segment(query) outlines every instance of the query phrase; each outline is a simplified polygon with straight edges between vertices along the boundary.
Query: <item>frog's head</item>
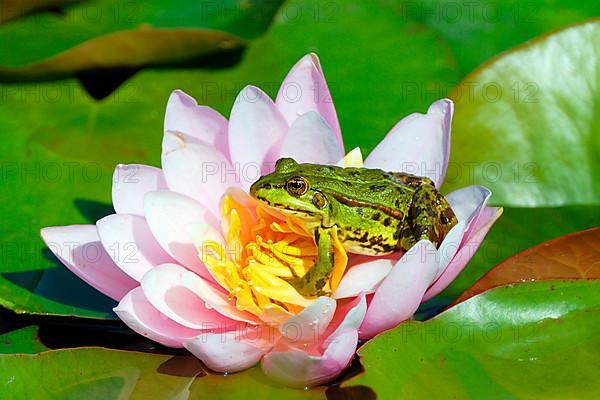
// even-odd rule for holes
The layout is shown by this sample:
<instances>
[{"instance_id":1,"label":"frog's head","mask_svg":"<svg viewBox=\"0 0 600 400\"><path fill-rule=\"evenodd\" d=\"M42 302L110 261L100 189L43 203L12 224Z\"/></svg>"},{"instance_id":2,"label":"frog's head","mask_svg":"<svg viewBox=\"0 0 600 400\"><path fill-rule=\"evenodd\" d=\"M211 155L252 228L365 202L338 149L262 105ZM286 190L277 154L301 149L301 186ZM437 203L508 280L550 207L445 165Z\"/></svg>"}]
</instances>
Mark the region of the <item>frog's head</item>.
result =
<instances>
[{"instance_id":1,"label":"frog's head","mask_svg":"<svg viewBox=\"0 0 600 400\"><path fill-rule=\"evenodd\" d=\"M328 211L329 202L325 194L311 186L311 181L314 176L313 170L316 166L309 164L299 164L291 158L282 158L277 161L274 172L262 177L251 186L250 191L251 196L263 203L275 208L285 214L308 218L323 219Z\"/></svg>"}]
</instances>

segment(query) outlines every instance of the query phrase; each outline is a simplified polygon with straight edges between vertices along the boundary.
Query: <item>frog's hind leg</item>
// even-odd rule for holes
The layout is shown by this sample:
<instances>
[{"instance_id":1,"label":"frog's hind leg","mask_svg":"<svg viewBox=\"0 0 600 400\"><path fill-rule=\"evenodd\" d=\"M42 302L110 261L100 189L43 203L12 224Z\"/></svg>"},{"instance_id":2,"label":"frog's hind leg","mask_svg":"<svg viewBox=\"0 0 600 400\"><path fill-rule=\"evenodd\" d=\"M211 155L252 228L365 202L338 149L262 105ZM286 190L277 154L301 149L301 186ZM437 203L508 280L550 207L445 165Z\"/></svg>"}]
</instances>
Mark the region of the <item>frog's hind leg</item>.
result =
<instances>
[{"instance_id":1,"label":"frog's hind leg","mask_svg":"<svg viewBox=\"0 0 600 400\"><path fill-rule=\"evenodd\" d=\"M418 188L413 196L413 200L409 212L409 224L404 224L405 231L401 232L402 246L404 249L408 249L417 242L426 238L438 248L450 228L456 224L456 219L453 212L445 199L436 189L433 185L423 185ZM404 246L405 242L409 247ZM406 234L406 240L404 235L402 234Z\"/></svg>"}]
</instances>

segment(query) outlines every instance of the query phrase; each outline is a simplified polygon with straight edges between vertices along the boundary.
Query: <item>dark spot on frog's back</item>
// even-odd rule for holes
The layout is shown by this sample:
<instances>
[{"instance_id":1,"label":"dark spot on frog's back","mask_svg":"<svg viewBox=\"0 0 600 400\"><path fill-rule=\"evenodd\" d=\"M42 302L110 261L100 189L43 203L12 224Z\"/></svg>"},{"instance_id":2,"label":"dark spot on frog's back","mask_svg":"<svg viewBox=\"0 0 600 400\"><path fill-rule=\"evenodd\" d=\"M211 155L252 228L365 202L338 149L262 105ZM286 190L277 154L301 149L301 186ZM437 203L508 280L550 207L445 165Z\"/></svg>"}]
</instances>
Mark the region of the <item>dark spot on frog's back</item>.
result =
<instances>
[{"instance_id":1,"label":"dark spot on frog's back","mask_svg":"<svg viewBox=\"0 0 600 400\"><path fill-rule=\"evenodd\" d=\"M392 223L392 219L391 217L387 217L383 222L383 225L387 227L391 225Z\"/></svg>"},{"instance_id":2,"label":"dark spot on frog's back","mask_svg":"<svg viewBox=\"0 0 600 400\"><path fill-rule=\"evenodd\" d=\"M375 221L378 221L380 219L381 215L380 213L375 213L372 215L372 219Z\"/></svg>"},{"instance_id":3,"label":"dark spot on frog's back","mask_svg":"<svg viewBox=\"0 0 600 400\"><path fill-rule=\"evenodd\" d=\"M372 185L369 187L370 191L375 192L380 192L386 190L386 186L384 185Z\"/></svg>"}]
</instances>

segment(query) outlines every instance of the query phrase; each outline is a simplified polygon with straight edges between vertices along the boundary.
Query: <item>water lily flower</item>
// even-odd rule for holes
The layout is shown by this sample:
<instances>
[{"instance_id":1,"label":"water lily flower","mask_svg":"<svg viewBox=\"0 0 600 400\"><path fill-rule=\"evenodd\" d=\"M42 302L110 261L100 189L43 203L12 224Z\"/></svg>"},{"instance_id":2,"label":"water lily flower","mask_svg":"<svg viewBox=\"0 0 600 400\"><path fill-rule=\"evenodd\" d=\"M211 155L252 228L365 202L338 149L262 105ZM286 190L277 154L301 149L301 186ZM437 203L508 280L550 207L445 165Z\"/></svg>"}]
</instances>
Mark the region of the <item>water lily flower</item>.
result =
<instances>
[{"instance_id":1,"label":"water lily flower","mask_svg":"<svg viewBox=\"0 0 600 400\"><path fill-rule=\"evenodd\" d=\"M95 224L43 228L41 235L51 250L72 272L103 293L119 302L114 311L132 330L166 346L187 349L215 371L236 372L260 363L265 374L288 385L304 387L324 383L338 376L352 360L359 339L367 339L412 317L420 303L443 290L462 270L500 214L500 209L486 206L491 192L480 186L469 186L446 195L459 221L438 248L423 239L406 253L383 257L368 257L346 253L342 246L336 246L336 266L328 287L332 294L310 299L299 294L285 279L308 269L316 258L315 242L299 221L279 215L255 202L247 193L252 182L272 168L277 159L288 156L300 162L362 166L431 176L438 188L441 184L448 164L453 103L446 99L433 103L426 114L413 114L400 121L364 161L357 149L345 155L340 127L317 56L309 53L294 66L285 79L275 101L257 87L248 86L239 93L228 120L211 108L198 105L193 98L178 90L172 93L167 105L162 146L161 168L143 165L118 165L114 173L112 196L115 213L99 220Z\"/></svg>"}]
</instances>

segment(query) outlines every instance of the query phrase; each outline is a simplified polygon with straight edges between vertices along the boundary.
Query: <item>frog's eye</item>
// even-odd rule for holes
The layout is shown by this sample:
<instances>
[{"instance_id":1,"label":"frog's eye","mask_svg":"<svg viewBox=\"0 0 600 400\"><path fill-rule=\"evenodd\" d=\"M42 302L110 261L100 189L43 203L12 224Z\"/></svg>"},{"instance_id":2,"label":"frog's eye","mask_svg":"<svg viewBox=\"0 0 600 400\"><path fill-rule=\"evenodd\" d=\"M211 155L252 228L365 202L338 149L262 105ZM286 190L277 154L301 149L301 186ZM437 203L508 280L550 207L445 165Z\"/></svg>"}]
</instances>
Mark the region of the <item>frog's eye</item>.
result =
<instances>
[{"instance_id":1,"label":"frog's eye","mask_svg":"<svg viewBox=\"0 0 600 400\"><path fill-rule=\"evenodd\" d=\"M309 186L308 187L308 183L305 178L299 177L291 177L286 183L286 189L291 195L296 196L301 196L305 194L308 190Z\"/></svg>"}]
</instances>

